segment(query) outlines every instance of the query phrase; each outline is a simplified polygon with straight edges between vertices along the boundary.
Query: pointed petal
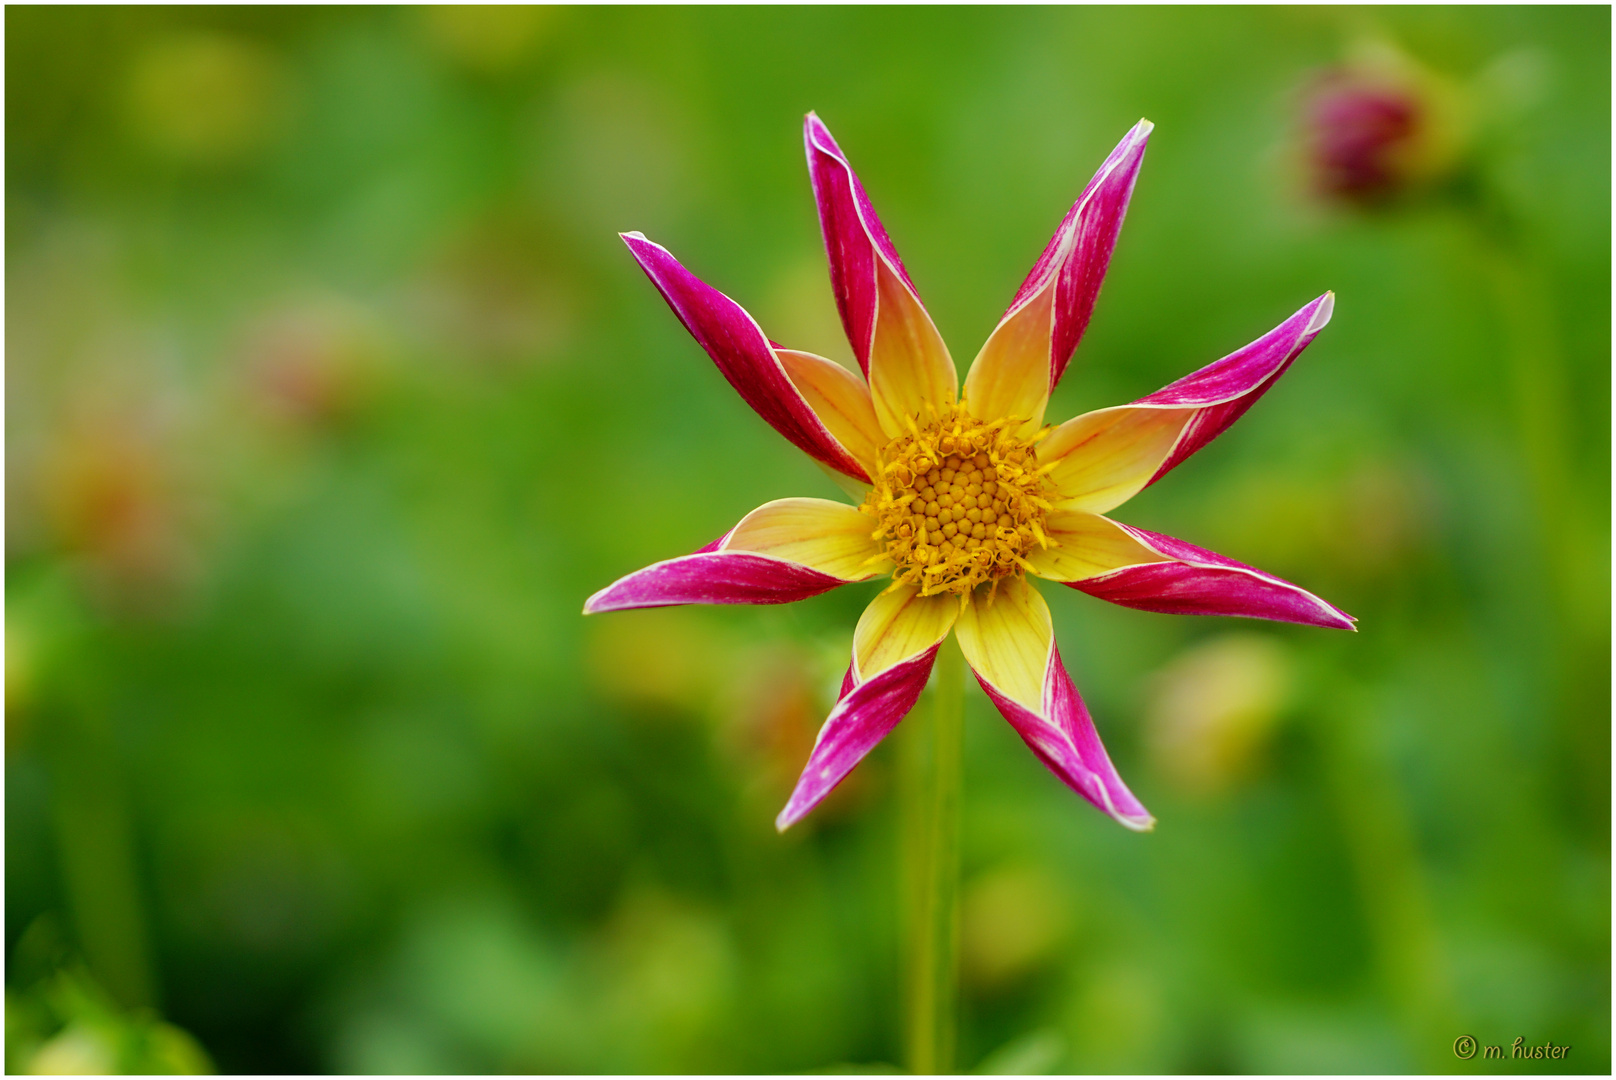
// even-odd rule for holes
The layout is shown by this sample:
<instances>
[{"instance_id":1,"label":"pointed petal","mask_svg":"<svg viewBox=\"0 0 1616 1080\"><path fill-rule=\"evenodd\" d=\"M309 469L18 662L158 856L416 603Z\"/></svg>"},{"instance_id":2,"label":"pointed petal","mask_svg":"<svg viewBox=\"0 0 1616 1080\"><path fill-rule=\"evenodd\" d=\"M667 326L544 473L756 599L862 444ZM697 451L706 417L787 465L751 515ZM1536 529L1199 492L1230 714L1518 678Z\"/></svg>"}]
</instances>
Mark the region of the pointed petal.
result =
<instances>
[{"instance_id":1,"label":"pointed petal","mask_svg":"<svg viewBox=\"0 0 1616 1080\"><path fill-rule=\"evenodd\" d=\"M843 681L840 699L824 724L799 782L775 824L782 831L812 810L911 709L926 684L938 649L961 608L954 597L920 597L916 589L904 587L882 593L867 607L854 634L853 661Z\"/></svg>"},{"instance_id":2,"label":"pointed petal","mask_svg":"<svg viewBox=\"0 0 1616 1080\"><path fill-rule=\"evenodd\" d=\"M1088 712L1066 672L1055 644L1049 611L1041 596L1023 578L1009 580L989 603L984 592L975 594L955 627L962 650L986 693L1038 758L1069 787L1128 828L1143 831L1154 827L1154 819L1121 780L1103 747Z\"/></svg>"},{"instance_id":3,"label":"pointed petal","mask_svg":"<svg viewBox=\"0 0 1616 1080\"><path fill-rule=\"evenodd\" d=\"M961 648L977 677L987 680L1001 694L1035 712L1042 707L1046 670L1053 634L1051 616L1045 599L1022 577L1005 578L990 599L987 590L974 594L957 622L956 631Z\"/></svg>"},{"instance_id":4,"label":"pointed petal","mask_svg":"<svg viewBox=\"0 0 1616 1080\"><path fill-rule=\"evenodd\" d=\"M975 415L986 418L1015 415L1028 418L1028 430L1040 427L1048 398L1064 372L1087 325L1130 200L1153 124L1141 119L1110 154L1061 223L997 327L971 366L964 394Z\"/></svg>"},{"instance_id":5,"label":"pointed petal","mask_svg":"<svg viewBox=\"0 0 1616 1080\"><path fill-rule=\"evenodd\" d=\"M681 322L710 356L726 379L761 417L795 445L822 464L867 483L870 475L854 454L839 441L792 380L779 356L756 322L739 304L690 273L665 249L636 232L621 234L629 249Z\"/></svg>"},{"instance_id":6,"label":"pointed petal","mask_svg":"<svg viewBox=\"0 0 1616 1080\"><path fill-rule=\"evenodd\" d=\"M1043 526L1051 545L1028 553L1027 560L1036 574L1049 580L1065 583L1096 577L1120 568L1167 561L1167 557L1145 546L1122 525L1102 516L1084 511L1057 509L1047 514Z\"/></svg>"},{"instance_id":7,"label":"pointed petal","mask_svg":"<svg viewBox=\"0 0 1616 1080\"><path fill-rule=\"evenodd\" d=\"M1058 461L1049 477L1060 495L1052 496L1057 506L1102 513L1126 502L1144 488L1170 454L1181 433L1195 416L1195 409L1144 408L1128 405L1093 411L1078 416L1056 428L1039 448L1040 458L1045 464Z\"/></svg>"},{"instance_id":8,"label":"pointed petal","mask_svg":"<svg viewBox=\"0 0 1616 1080\"><path fill-rule=\"evenodd\" d=\"M775 351L793 384L834 437L873 475L878 448L888 442L876 418L870 390L860 377L833 361L815 354L777 347Z\"/></svg>"},{"instance_id":9,"label":"pointed petal","mask_svg":"<svg viewBox=\"0 0 1616 1080\"><path fill-rule=\"evenodd\" d=\"M1019 429L1024 433L1040 428L1052 387L1050 354L1055 288L1053 283L1033 295L1020 307L1005 315L971 365L964 385L964 398L973 416L981 418L1020 417L1025 421Z\"/></svg>"},{"instance_id":10,"label":"pointed petal","mask_svg":"<svg viewBox=\"0 0 1616 1080\"><path fill-rule=\"evenodd\" d=\"M810 112L805 121L805 149L829 261L833 291L850 344L870 384L877 417L888 438L906 431L905 416L927 418L928 406L939 409L954 402L958 383L952 360L886 232L844 154L819 118Z\"/></svg>"},{"instance_id":11,"label":"pointed petal","mask_svg":"<svg viewBox=\"0 0 1616 1080\"><path fill-rule=\"evenodd\" d=\"M915 291L901 260L858 179L836 141L814 112L805 117L804 138L808 167L826 247L834 295L847 336L862 369L868 375L870 342L873 338L877 304L875 263L886 260L911 291Z\"/></svg>"},{"instance_id":12,"label":"pointed petal","mask_svg":"<svg viewBox=\"0 0 1616 1080\"><path fill-rule=\"evenodd\" d=\"M876 597L865 610L855 630L853 650L854 675L857 682L866 682L888 668L940 643L954 624L960 609L958 598L949 594L921 596L917 586L902 585L888 589Z\"/></svg>"},{"instance_id":13,"label":"pointed petal","mask_svg":"<svg viewBox=\"0 0 1616 1080\"><path fill-rule=\"evenodd\" d=\"M1058 463L1049 476L1061 495L1056 505L1100 513L1114 508L1159 479L1230 426L1271 387L1328 322L1333 311L1334 295L1327 292L1255 342L1134 403L1083 414L1056 428L1038 449L1041 461Z\"/></svg>"},{"instance_id":14,"label":"pointed petal","mask_svg":"<svg viewBox=\"0 0 1616 1080\"><path fill-rule=\"evenodd\" d=\"M817 806L915 705L929 677L938 648L936 644L911 658L887 669L868 681L848 687L822 727L809 760L792 795L776 819L776 828L783 832Z\"/></svg>"},{"instance_id":15,"label":"pointed petal","mask_svg":"<svg viewBox=\"0 0 1616 1080\"><path fill-rule=\"evenodd\" d=\"M1177 539L1078 511L1056 511L1046 519L1046 530L1057 547L1028 556L1038 574L1118 605L1154 612L1252 617L1332 628L1354 629L1352 617L1303 589L1273 575Z\"/></svg>"},{"instance_id":16,"label":"pointed petal","mask_svg":"<svg viewBox=\"0 0 1616 1080\"><path fill-rule=\"evenodd\" d=\"M845 583L872 578L890 567L879 559L883 549L871 538L872 520L853 507L821 499L795 498L772 501L751 512L725 536L690 555L660 562L629 575L591 596L584 607L585 615L606 611L696 603L787 603L813 596Z\"/></svg>"},{"instance_id":17,"label":"pointed petal","mask_svg":"<svg viewBox=\"0 0 1616 1080\"><path fill-rule=\"evenodd\" d=\"M870 356L869 381L877 417L887 437L895 437L908 430L908 421L913 419L923 423L955 404L959 379L948 350L920 301L884 262L878 265L879 304Z\"/></svg>"}]
</instances>

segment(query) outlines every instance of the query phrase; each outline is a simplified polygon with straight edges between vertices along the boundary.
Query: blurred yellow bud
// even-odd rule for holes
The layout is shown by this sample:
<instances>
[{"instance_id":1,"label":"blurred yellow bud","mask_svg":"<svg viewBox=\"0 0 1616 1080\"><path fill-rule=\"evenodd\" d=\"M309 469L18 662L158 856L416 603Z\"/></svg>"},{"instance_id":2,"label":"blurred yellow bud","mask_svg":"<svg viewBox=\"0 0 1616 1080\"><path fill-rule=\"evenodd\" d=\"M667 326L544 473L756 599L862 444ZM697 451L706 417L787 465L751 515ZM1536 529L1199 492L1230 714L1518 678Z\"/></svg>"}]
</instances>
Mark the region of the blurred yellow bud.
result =
<instances>
[{"instance_id":1,"label":"blurred yellow bud","mask_svg":"<svg viewBox=\"0 0 1616 1080\"><path fill-rule=\"evenodd\" d=\"M1184 789L1203 794L1218 793L1250 773L1284 705L1291 681L1290 661L1279 641L1253 633L1231 633L1203 642L1182 653L1156 676L1146 713L1147 745L1156 765Z\"/></svg>"},{"instance_id":2,"label":"blurred yellow bud","mask_svg":"<svg viewBox=\"0 0 1616 1080\"><path fill-rule=\"evenodd\" d=\"M1047 872L1037 866L1013 865L991 871L975 879L965 891L962 918L962 960L966 977L972 985L990 992L1008 987L1046 964L1056 953L1070 929L1069 902L1063 891Z\"/></svg>"},{"instance_id":3,"label":"blurred yellow bud","mask_svg":"<svg viewBox=\"0 0 1616 1080\"><path fill-rule=\"evenodd\" d=\"M220 34L194 33L162 39L146 48L135 60L129 84L128 105L136 136L157 152L189 164L218 165L237 161L264 147L277 132L286 111L288 87L278 64L266 50L250 41Z\"/></svg>"},{"instance_id":4,"label":"blurred yellow bud","mask_svg":"<svg viewBox=\"0 0 1616 1080\"><path fill-rule=\"evenodd\" d=\"M542 41L557 13L556 7L539 5L434 5L420 10L425 35L434 48L467 68L486 74L498 74L513 68L534 51Z\"/></svg>"},{"instance_id":5,"label":"blurred yellow bud","mask_svg":"<svg viewBox=\"0 0 1616 1080\"><path fill-rule=\"evenodd\" d=\"M28 1063L25 1072L35 1075L106 1075L117 1071L117 1051L105 1033L82 1023L73 1023L43 1044Z\"/></svg>"},{"instance_id":6,"label":"blurred yellow bud","mask_svg":"<svg viewBox=\"0 0 1616 1080\"><path fill-rule=\"evenodd\" d=\"M34 680L35 654L34 643L27 632L8 618L5 628L5 703L8 718L14 717L25 708L31 696Z\"/></svg>"},{"instance_id":7,"label":"blurred yellow bud","mask_svg":"<svg viewBox=\"0 0 1616 1080\"><path fill-rule=\"evenodd\" d=\"M1344 607L1361 615L1356 606L1374 602L1369 594L1414 571L1436 534L1441 512L1442 494L1418 463L1382 458L1357 460L1346 471L1264 470L1231 483L1214 514L1216 543L1243 551L1258 565L1278 568L1275 572L1331 583L1332 590L1357 589L1339 597Z\"/></svg>"}]
</instances>

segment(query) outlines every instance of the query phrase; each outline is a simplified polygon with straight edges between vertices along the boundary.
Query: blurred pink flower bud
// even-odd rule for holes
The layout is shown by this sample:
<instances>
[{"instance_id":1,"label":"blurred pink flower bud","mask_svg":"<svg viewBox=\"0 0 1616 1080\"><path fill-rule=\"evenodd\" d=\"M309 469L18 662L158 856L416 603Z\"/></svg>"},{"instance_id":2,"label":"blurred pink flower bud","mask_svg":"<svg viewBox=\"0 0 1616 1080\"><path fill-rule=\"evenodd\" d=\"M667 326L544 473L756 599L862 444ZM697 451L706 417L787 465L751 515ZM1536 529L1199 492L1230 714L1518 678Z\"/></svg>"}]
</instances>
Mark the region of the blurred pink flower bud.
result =
<instances>
[{"instance_id":1,"label":"blurred pink flower bud","mask_svg":"<svg viewBox=\"0 0 1616 1080\"><path fill-rule=\"evenodd\" d=\"M1317 190L1325 196L1363 202L1377 201L1396 194L1406 184L1412 145L1428 118L1417 96L1405 88L1388 85L1346 69L1338 69L1322 75L1305 104L1308 150Z\"/></svg>"},{"instance_id":2,"label":"blurred pink flower bud","mask_svg":"<svg viewBox=\"0 0 1616 1080\"><path fill-rule=\"evenodd\" d=\"M1385 41L1369 41L1356 45L1347 61L1319 74L1304 94L1301 109L1302 147L1314 192L1327 199L1363 205L1387 202L1449 177L1467 143L1473 107L1466 89L1427 68Z\"/></svg>"}]
</instances>

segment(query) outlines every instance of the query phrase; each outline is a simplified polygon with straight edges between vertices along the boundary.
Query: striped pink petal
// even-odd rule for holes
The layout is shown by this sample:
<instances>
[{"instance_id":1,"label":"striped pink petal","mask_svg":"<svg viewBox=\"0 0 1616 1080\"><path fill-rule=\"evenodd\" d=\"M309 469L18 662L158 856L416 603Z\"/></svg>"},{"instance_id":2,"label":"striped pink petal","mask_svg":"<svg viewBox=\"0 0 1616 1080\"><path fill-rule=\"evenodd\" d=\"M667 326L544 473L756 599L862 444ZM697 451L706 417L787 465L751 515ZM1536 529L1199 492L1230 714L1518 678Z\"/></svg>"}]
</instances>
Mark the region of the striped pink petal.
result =
<instances>
[{"instance_id":1,"label":"striped pink petal","mask_svg":"<svg viewBox=\"0 0 1616 1080\"><path fill-rule=\"evenodd\" d=\"M864 373L869 375L869 362L878 304L876 261L884 260L910 290L919 296L891 240L844 153L816 114L811 112L805 118L804 139L811 180L827 252L834 296L848 339Z\"/></svg>"},{"instance_id":2,"label":"striped pink petal","mask_svg":"<svg viewBox=\"0 0 1616 1080\"><path fill-rule=\"evenodd\" d=\"M805 148L829 262L833 293L853 351L870 384L876 415L888 438L902 433L910 420L928 421L932 412L954 404L959 380L947 349L848 160L818 117L811 112L805 119Z\"/></svg>"},{"instance_id":3,"label":"striped pink petal","mask_svg":"<svg viewBox=\"0 0 1616 1080\"><path fill-rule=\"evenodd\" d=\"M1184 430L1170 454L1148 482L1153 483L1231 426L1271 387L1332 318L1335 294L1328 291L1258 340L1132 404L1172 409L1190 407L1199 410Z\"/></svg>"},{"instance_id":4,"label":"striped pink petal","mask_svg":"<svg viewBox=\"0 0 1616 1080\"><path fill-rule=\"evenodd\" d=\"M780 604L805 599L850 582L866 580L891 568L877 559L882 549L870 538L871 520L851 506L820 499L781 499L762 505L720 538L689 555L660 562L634 572L589 597L583 613L692 604Z\"/></svg>"},{"instance_id":5,"label":"striped pink petal","mask_svg":"<svg viewBox=\"0 0 1616 1080\"><path fill-rule=\"evenodd\" d=\"M1064 372L1088 324L1132 194L1153 124L1141 119L1110 154L1060 224L973 365L966 384L966 397L980 416L1014 415L1028 418L1035 429L1041 422L1044 404Z\"/></svg>"},{"instance_id":6,"label":"striped pink petal","mask_svg":"<svg viewBox=\"0 0 1616 1080\"><path fill-rule=\"evenodd\" d=\"M978 673L978 681L999 710L1041 762L1066 785L1124 826L1136 831L1151 831L1156 821L1121 780L1101 742L1088 711L1064 667L1058 650L1051 646L1043 707L1036 711L1006 697Z\"/></svg>"},{"instance_id":7,"label":"striped pink petal","mask_svg":"<svg viewBox=\"0 0 1616 1080\"><path fill-rule=\"evenodd\" d=\"M1328 322L1333 311L1334 293L1326 293L1250 344L1134 403L1085 413L1057 427L1039 447L1040 459L1054 465L1049 477L1059 492L1058 505L1100 513L1113 509L1153 483L1227 429L1268 391Z\"/></svg>"},{"instance_id":8,"label":"striped pink petal","mask_svg":"<svg viewBox=\"0 0 1616 1080\"><path fill-rule=\"evenodd\" d=\"M777 815L776 826L782 832L816 807L914 706L926 684L940 643L945 639L960 609L953 596L920 597L914 587L901 587L877 596L865 610L855 632L852 662L843 681L838 701L823 725L810 758L785 808Z\"/></svg>"},{"instance_id":9,"label":"striped pink petal","mask_svg":"<svg viewBox=\"0 0 1616 1080\"><path fill-rule=\"evenodd\" d=\"M984 594L975 595L955 628L960 645L984 691L1041 762L1065 784L1121 824L1138 831L1152 830L1155 820L1124 784L1100 741L1090 715L1066 671L1057 648L1046 602L1024 579L1011 579L989 602Z\"/></svg>"},{"instance_id":10,"label":"striped pink petal","mask_svg":"<svg viewBox=\"0 0 1616 1080\"><path fill-rule=\"evenodd\" d=\"M796 446L829 468L866 483L870 481L868 469L832 431L795 382L782 358L753 318L739 304L690 273L667 250L636 232L621 234L631 252L682 323L704 349L737 392L766 421Z\"/></svg>"},{"instance_id":11,"label":"striped pink petal","mask_svg":"<svg viewBox=\"0 0 1616 1080\"><path fill-rule=\"evenodd\" d=\"M851 683L851 669L842 695L823 726L809 760L789 800L776 819L777 830L784 831L814 809L893 728L911 710L923 690L932 669L938 648L934 646L862 683Z\"/></svg>"},{"instance_id":12,"label":"striped pink petal","mask_svg":"<svg viewBox=\"0 0 1616 1080\"><path fill-rule=\"evenodd\" d=\"M1071 587L1122 606L1160 613L1237 616L1342 629L1355 629L1354 618L1307 591L1276 576L1174 538L1116 522L1112 523L1162 559L1114 569L1094 576L1065 582Z\"/></svg>"}]
</instances>

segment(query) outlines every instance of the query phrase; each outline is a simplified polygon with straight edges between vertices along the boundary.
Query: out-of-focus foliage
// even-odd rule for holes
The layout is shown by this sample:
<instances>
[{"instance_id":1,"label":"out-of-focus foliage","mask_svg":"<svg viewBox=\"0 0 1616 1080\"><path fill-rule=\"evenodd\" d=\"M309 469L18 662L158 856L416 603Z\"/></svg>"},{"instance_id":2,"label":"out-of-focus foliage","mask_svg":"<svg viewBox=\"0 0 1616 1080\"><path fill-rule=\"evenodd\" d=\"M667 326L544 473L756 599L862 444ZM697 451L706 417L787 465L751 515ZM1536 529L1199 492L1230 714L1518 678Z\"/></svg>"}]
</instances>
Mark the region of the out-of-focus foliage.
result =
<instances>
[{"instance_id":1,"label":"out-of-focus foliage","mask_svg":"<svg viewBox=\"0 0 1616 1080\"><path fill-rule=\"evenodd\" d=\"M214 1071L208 1056L185 1031L152 1017L150 1008L125 1009L110 999L93 977L71 959L57 919L47 914L36 919L11 953L7 967L5 1064L7 1073L74 1075L118 1073L200 1075Z\"/></svg>"},{"instance_id":2,"label":"out-of-focus foliage","mask_svg":"<svg viewBox=\"0 0 1616 1080\"><path fill-rule=\"evenodd\" d=\"M1149 837L1116 828L1049 777L978 694L968 704L961 1065L989 1070L1391 1071L1458 1068L1453 1039L1571 1043L1559 1070L1609 1071L1609 698L1610 14L1608 9L680 9L94 8L7 8L7 292L6 903L8 1066L279 1071L803 1070L898 1060L896 834L890 748L879 750L819 812L783 838L770 827L834 693L866 586L783 609L676 610L581 619L582 599L623 572L702 545L768 497L836 494L823 475L747 410L685 335L612 234L641 228L754 312L776 340L844 359L801 154L800 116L816 108L852 157L960 363L968 361L1092 169L1140 115L1158 125L1097 313L1050 416L1131 400L1243 344L1328 287L1339 294L1335 320L1281 384L1231 432L1121 514L1284 575L1360 617L1361 634L1148 615L1065 594L1050 598L1066 658L1122 771L1161 823ZM1305 94L1366 39L1394 48L1484 115L1421 196L1365 209L1313 203L1306 172ZM51 924L65 935L51 964L18 961Z\"/></svg>"}]
</instances>

